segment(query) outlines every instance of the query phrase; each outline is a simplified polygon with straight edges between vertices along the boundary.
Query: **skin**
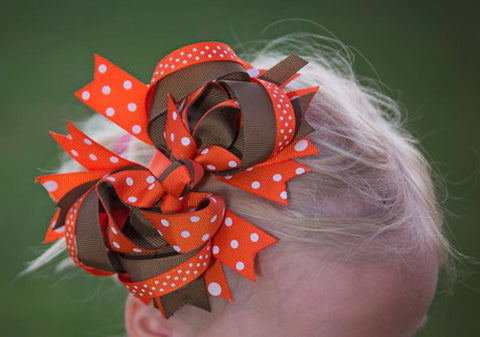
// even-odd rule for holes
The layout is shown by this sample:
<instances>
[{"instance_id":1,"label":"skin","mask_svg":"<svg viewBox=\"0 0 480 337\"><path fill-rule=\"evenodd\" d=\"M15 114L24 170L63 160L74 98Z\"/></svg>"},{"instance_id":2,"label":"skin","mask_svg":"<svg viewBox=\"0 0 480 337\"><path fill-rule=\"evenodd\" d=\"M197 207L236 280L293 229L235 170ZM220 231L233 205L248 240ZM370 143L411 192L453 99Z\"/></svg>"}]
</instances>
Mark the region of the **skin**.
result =
<instances>
[{"instance_id":1,"label":"skin","mask_svg":"<svg viewBox=\"0 0 480 337\"><path fill-rule=\"evenodd\" d=\"M230 303L221 299L211 297L212 313L190 306L185 306L175 313L173 317L167 320L152 306L146 306L132 295L127 298L125 317L127 330L130 337L195 337L199 336L218 337L222 336L237 337L285 337L289 336L310 337L413 337L426 321L426 314L433 298L437 284L438 264L435 256L426 253L402 264L396 264L393 260L381 262L363 258L359 261L336 261L331 254L318 248L301 245L285 244L283 248L280 243L260 252L257 265L257 282L254 283L226 269L227 279L235 300Z\"/></svg>"}]
</instances>

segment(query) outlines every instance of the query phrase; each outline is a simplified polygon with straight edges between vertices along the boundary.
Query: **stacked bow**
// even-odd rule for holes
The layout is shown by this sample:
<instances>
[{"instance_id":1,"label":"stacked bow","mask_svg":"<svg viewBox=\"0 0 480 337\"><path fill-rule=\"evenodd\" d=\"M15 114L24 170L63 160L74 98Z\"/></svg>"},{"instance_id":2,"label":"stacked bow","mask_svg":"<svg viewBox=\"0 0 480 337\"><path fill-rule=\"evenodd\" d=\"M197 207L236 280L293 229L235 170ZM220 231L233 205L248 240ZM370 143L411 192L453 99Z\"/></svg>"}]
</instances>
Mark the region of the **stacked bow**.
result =
<instances>
[{"instance_id":1,"label":"stacked bow","mask_svg":"<svg viewBox=\"0 0 480 337\"><path fill-rule=\"evenodd\" d=\"M225 44L209 42L189 45L166 56L156 67L150 85L145 85L100 56L95 56L95 80L75 94L83 102L142 141L155 146L155 152L148 167L127 160L100 145L69 123L68 136L52 134L55 139L86 171L37 177L57 203L58 209L49 227L45 243L65 237L68 251L75 263L91 274L105 276L115 274L128 290L147 304L152 302L167 318L186 302L209 311L208 294L233 300L221 264L226 265L247 278L255 281L254 260L257 253L277 240L229 211L220 195L200 192L195 188L205 174L209 174L224 182L265 198L287 205L286 181L309 170L291 159L319 153L305 136L311 130L303 117L308 105L318 88L309 88L288 92L282 91L285 86L307 62L297 56L291 55L268 70L257 70L241 59Z\"/></svg>"}]
</instances>

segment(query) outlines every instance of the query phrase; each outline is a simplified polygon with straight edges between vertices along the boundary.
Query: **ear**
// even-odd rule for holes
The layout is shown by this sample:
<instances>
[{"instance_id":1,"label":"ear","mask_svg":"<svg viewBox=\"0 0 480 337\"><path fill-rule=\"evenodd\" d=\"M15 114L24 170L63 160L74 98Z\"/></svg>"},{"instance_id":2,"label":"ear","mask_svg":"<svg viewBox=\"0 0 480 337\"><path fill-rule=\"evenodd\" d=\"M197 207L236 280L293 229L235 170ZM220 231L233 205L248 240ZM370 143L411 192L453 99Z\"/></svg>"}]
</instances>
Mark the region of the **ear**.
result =
<instances>
[{"instance_id":1,"label":"ear","mask_svg":"<svg viewBox=\"0 0 480 337\"><path fill-rule=\"evenodd\" d=\"M160 312L160 311L151 305L146 305L130 293L126 301L125 314L125 319L127 332L130 337L170 337L173 335L172 330L170 325Z\"/></svg>"}]
</instances>

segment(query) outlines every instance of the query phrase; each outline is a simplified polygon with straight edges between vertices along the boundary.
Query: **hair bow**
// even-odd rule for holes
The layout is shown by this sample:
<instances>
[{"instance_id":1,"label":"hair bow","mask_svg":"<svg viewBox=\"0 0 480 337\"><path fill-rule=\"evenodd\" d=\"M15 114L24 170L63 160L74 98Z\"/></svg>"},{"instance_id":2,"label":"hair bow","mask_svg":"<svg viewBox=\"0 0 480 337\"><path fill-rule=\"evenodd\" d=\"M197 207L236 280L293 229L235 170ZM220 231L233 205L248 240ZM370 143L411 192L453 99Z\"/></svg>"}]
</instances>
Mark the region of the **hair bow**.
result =
<instances>
[{"instance_id":1,"label":"hair bow","mask_svg":"<svg viewBox=\"0 0 480 337\"><path fill-rule=\"evenodd\" d=\"M220 195L197 191L196 186L207 173L223 182L268 199L287 205L286 181L310 170L291 159L319 153L306 136L311 130L303 116L318 87L284 92L284 87L307 62L294 54L267 70L258 70L236 56L230 47L222 43L210 42L190 45L174 51L157 64L150 85L144 84L100 56L95 55L95 80L76 93L77 97L90 107L144 142L155 146L155 153L147 167L123 158L94 141L68 121L68 135L51 134L61 147L87 171L48 175L37 178L57 204L58 209L51 222L45 239L46 243L64 237L69 254L75 263L91 274L105 276L116 274L121 283L132 293L147 304L152 302L167 318L186 303L209 310L208 294L233 300L221 264L226 265L245 277L255 281L254 260L257 253L278 240L229 211Z\"/></svg>"}]
</instances>

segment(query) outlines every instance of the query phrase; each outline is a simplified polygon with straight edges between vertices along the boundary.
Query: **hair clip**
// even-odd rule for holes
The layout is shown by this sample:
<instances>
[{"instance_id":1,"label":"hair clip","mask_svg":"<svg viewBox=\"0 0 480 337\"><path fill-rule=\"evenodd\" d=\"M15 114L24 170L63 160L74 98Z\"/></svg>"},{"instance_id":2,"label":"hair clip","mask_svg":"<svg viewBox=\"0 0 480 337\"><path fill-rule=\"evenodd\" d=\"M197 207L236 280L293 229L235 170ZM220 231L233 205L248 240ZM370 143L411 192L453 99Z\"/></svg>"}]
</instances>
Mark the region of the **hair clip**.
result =
<instances>
[{"instance_id":1,"label":"hair clip","mask_svg":"<svg viewBox=\"0 0 480 337\"><path fill-rule=\"evenodd\" d=\"M304 114L318 87L284 92L285 86L307 62L294 54L267 70L259 70L237 57L229 46L215 41L190 45L179 49L166 56L156 67L150 84L146 85L96 54L94 80L75 95L87 105L127 131L133 136L156 148L149 166L144 166L128 160L97 143L68 121L68 135L51 134L61 147L87 171L48 175L37 178L57 204L58 209L49 226L45 243L65 237L68 253L76 264L89 273L99 276L115 275L128 290L147 304L152 302L167 318L186 303L210 310L208 294L233 301L222 265L226 265L248 279L255 281L254 259L258 252L275 243L276 239L228 210L221 195L197 191L197 185L207 173L224 183L288 206L286 181L310 170L292 159L320 153L305 136L312 130L304 119Z\"/></svg>"}]
</instances>

